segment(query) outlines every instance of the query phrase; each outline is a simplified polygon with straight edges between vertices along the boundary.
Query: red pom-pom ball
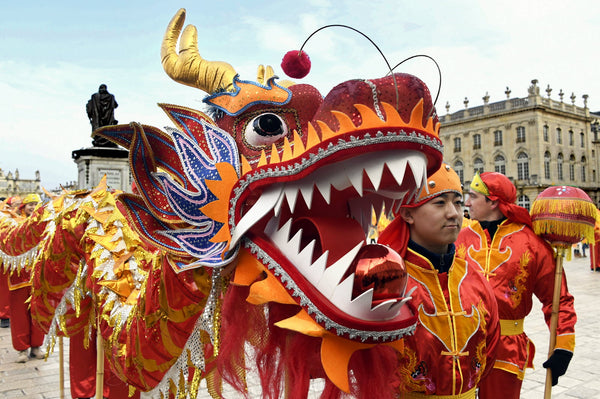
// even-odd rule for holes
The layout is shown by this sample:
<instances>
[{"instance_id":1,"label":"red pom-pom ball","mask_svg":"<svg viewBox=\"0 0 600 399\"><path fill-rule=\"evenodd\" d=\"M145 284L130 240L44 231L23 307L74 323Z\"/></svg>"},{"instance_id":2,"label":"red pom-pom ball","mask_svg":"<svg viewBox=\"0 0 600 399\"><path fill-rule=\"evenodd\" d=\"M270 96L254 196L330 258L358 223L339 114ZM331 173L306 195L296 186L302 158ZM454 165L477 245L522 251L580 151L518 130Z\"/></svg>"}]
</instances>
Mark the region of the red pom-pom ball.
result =
<instances>
[{"instance_id":1,"label":"red pom-pom ball","mask_svg":"<svg viewBox=\"0 0 600 399\"><path fill-rule=\"evenodd\" d=\"M283 70L286 75L292 78L300 79L306 76L310 71L311 66L311 62L309 57L306 52L297 50L293 50L286 53L282 61L281 66Z\"/></svg>"}]
</instances>

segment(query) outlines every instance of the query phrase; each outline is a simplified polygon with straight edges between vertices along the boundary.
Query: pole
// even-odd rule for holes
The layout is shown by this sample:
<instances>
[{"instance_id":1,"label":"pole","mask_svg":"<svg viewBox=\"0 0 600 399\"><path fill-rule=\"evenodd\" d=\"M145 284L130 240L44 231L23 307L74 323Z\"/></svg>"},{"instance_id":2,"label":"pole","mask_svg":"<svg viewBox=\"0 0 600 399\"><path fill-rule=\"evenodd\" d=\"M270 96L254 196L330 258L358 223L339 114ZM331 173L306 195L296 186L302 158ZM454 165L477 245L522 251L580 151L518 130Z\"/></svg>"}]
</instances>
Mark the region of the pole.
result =
<instances>
[{"instance_id":1,"label":"pole","mask_svg":"<svg viewBox=\"0 0 600 399\"><path fill-rule=\"evenodd\" d=\"M95 399L103 399L103 390L104 368L104 356L103 341L102 336L100 332L100 317L98 317L97 327L96 334L97 356L96 375L96 392Z\"/></svg>"},{"instance_id":2,"label":"pole","mask_svg":"<svg viewBox=\"0 0 600 399\"><path fill-rule=\"evenodd\" d=\"M563 265L563 260L565 252L565 248L556 248L556 258L555 281L553 295L552 310L550 324L550 337L548 357L552 355L556 345L558 319L560 296L562 283ZM551 399L552 381L551 369L548 368L546 374L544 399Z\"/></svg>"},{"instance_id":3,"label":"pole","mask_svg":"<svg viewBox=\"0 0 600 399\"><path fill-rule=\"evenodd\" d=\"M64 393L64 355L63 338L61 335L59 338L59 377L60 395L60 399L64 399L65 398Z\"/></svg>"}]
</instances>

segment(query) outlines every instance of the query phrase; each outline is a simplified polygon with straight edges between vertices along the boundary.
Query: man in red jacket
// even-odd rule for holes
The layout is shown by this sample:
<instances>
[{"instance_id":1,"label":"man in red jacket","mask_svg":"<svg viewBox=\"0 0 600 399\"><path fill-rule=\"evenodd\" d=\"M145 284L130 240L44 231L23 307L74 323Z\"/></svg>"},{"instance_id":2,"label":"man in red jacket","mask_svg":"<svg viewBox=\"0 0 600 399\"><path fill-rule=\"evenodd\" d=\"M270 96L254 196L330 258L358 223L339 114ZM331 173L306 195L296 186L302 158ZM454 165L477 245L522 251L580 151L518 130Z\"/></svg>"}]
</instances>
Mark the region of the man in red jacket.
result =
<instances>
[{"instance_id":1,"label":"man in red jacket","mask_svg":"<svg viewBox=\"0 0 600 399\"><path fill-rule=\"evenodd\" d=\"M462 189L458 175L447 165L442 165L441 169L428 178L427 186L415 203L401 208L399 214L380 237L379 243L388 244L402 255L409 276L406 291L411 292L412 302L418 309L419 322L413 335L404 338L404 351L400 358L399 375L401 398L436 397L474 399L479 382L491 369L495 359L495 348L499 338L499 331L497 307L493 292L475 266L456 256L454 243L460 231L463 216L462 207Z\"/></svg>"},{"instance_id":2,"label":"man in red jacket","mask_svg":"<svg viewBox=\"0 0 600 399\"><path fill-rule=\"evenodd\" d=\"M534 294L542 303L546 322L550 322L554 286L555 264L553 249L547 243L533 232L529 213L526 209L516 205L516 188L508 178L500 173L487 172L476 175L470 186L469 196L465 203L474 222L462 229L456 243L458 256L464 256L470 264L474 264L490 283L497 299L501 330L501 338L497 350L497 358L493 370L480 385L479 397L483 399L496 398L518 399L526 367L532 367L535 347L523 331L523 319L530 313ZM575 341L574 328L576 317L573 305L573 296L569 294L565 277L563 273L559 312L556 349L543 366L551 369L554 386L558 381L558 377L564 374L572 357Z\"/></svg>"}]
</instances>

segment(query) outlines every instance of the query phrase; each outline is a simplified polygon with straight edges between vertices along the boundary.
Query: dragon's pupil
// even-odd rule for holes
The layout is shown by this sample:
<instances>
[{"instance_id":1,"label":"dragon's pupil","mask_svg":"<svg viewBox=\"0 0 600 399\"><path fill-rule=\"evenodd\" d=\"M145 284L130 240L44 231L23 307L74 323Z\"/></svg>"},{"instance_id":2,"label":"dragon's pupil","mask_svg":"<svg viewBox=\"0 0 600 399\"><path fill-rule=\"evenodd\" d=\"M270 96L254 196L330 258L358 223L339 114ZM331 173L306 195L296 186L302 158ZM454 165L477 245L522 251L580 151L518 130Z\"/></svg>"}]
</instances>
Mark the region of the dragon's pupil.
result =
<instances>
[{"instance_id":1,"label":"dragon's pupil","mask_svg":"<svg viewBox=\"0 0 600 399\"><path fill-rule=\"evenodd\" d=\"M281 134L283 131L282 126L283 124L281 119L277 115L273 114L264 114L254 120L253 125L255 132L263 136L273 136Z\"/></svg>"}]
</instances>

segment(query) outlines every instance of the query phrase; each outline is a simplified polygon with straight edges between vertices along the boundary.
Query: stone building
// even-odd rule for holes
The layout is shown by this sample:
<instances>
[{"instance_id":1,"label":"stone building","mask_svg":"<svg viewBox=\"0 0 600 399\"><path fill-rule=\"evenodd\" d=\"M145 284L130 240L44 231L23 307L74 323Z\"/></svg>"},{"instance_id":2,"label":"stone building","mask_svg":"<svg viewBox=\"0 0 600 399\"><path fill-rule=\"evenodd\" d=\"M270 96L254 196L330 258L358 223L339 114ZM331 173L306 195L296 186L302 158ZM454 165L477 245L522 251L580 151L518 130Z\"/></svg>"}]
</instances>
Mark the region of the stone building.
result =
<instances>
[{"instance_id":1,"label":"stone building","mask_svg":"<svg viewBox=\"0 0 600 399\"><path fill-rule=\"evenodd\" d=\"M557 100L551 98L552 89L548 86L542 95L537 81L533 79L525 97L512 97L509 87L505 92L506 99L490 103L488 93L483 98L483 105L469 107L469 100L465 98L464 109L453 113L449 112L450 105L446 104L446 115L440 116L441 127L440 135L444 145L444 160L455 168L465 186L470 183L476 172L491 171L501 172L511 179L517 188L517 203L528 209L539 192L552 185L571 185L585 190L596 205L600 205L599 173L600 161L599 115L590 112L587 106L588 95L583 95L583 108L575 104L577 97L573 93L565 99L561 88Z\"/></svg>"},{"instance_id":2,"label":"stone building","mask_svg":"<svg viewBox=\"0 0 600 399\"><path fill-rule=\"evenodd\" d=\"M22 197L30 193L42 194L40 174L38 170L35 173L35 179L21 179L18 169L15 170L14 174L9 171L6 175L0 167L0 200L3 200L9 197L17 195Z\"/></svg>"}]
</instances>

